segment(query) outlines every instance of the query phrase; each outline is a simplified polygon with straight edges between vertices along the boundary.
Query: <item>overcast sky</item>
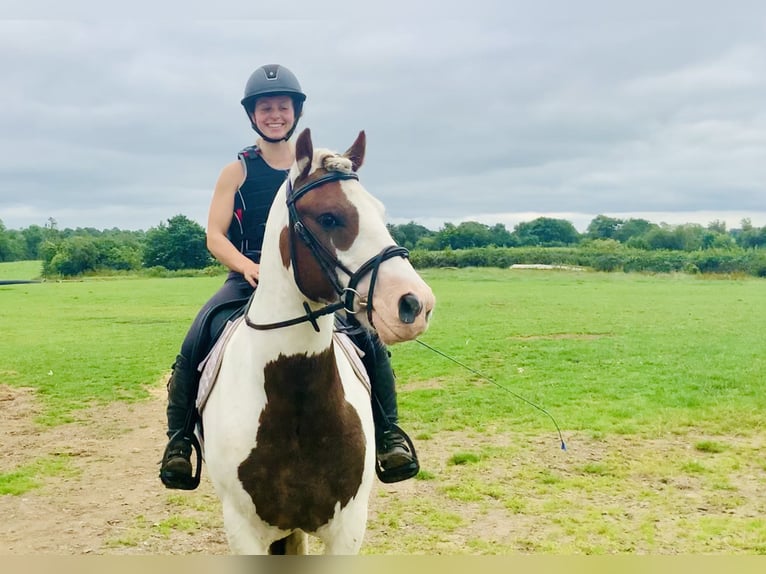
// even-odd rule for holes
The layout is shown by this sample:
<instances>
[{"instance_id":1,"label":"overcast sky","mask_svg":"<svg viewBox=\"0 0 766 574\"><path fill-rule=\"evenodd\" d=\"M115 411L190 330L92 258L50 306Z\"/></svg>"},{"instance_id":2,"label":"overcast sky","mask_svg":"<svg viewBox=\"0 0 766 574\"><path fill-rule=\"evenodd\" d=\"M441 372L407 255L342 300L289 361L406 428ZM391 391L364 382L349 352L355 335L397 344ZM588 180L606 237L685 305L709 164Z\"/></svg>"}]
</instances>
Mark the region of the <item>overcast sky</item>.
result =
<instances>
[{"instance_id":1,"label":"overcast sky","mask_svg":"<svg viewBox=\"0 0 766 574\"><path fill-rule=\"evenodd\" d=\"M373 9L358 1L350 11L316 9L339 3L270 1L256 4L269 8L267 18L291 17L287 5L301 18L257 20L258 11L221 10L227 19L183 16L130 19L103 11L88 20L49 12L57 20L0 19L0 218L7 228L18 229L54 218L60 227L147 229L181 212L204 225L212 189L221 168L256 138L239 103L248 75L261 64L281 62L297 74L308 97L299 128L311 127L315 145L344 151L362 128L368 133L368 156L360 174L363 184L386 205L390 223L416 221L436 230L446 221L472 220L509 226L541 216L565 218L582 231L596 214L671 223L725 221L731 229L747 216L755 226L766 226L766 2L551 2L527 3L481 0L462 2L387 2Z\"/></svg>"}]
</instances>

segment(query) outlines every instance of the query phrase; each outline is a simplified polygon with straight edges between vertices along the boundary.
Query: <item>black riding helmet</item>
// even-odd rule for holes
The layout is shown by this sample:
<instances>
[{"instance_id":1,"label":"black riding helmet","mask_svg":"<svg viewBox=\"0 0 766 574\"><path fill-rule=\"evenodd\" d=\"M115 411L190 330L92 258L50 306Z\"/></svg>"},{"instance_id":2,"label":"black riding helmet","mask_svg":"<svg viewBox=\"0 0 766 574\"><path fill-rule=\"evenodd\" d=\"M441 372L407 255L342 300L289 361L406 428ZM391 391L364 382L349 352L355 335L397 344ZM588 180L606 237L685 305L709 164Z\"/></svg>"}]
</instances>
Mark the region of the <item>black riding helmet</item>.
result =
<instances>
[{"instance_id":1,"label":"black riding helmet","mask_svg":"<svg viewBox=\"0 0 766 574\"><path fill-rule=\"evenodd\" d=\"M292 97L295 116L294 124L283 139L288 140L296 128L301 115L303 103L306 98L295 75L286 67L276 64L261 66L252 73L245 86L244 97L241 101L253 128L259 135L267 141L274 143L281 141L265 136L258 128L252 119L256 100L261 97L268 96L286 95Z\"/></svg>"}]
</instances>

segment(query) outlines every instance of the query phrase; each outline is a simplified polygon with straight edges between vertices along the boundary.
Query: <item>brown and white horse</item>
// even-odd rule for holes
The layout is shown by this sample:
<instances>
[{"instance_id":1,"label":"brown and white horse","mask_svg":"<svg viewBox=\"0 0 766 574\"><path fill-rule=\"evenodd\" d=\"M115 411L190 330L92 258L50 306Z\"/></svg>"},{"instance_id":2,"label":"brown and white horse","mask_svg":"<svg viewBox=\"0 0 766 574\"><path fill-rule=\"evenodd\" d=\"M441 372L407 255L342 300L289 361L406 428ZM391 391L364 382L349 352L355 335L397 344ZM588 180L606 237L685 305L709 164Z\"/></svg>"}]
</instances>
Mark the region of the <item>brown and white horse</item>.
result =
<instances>
[{"instance_id":1,"label":"brown and white horse","mask_svg":"<svg viewBox=\"0 0 766 574\"><path fill-rule=\"evenodd\" d=\"M376 330L385 344L414 339L425 330L435 301L430 289L409 264L406 249L396 246L385 226L383 205L365 190L355 175L365 156L365 136L363 131L343 156L325 149L314 150L309 130L304 130L296 141L296 161L272 205L265 232L259 282L244 321L239 323L226 343L217 382L206 401L203 413L206 467L222 504L226 534L233 553L306 553L307 533L322 539L327 554L353 554L359 551L366 528L368 502L375 474L375 440L369 392L351 361L334 340L334 311L348 308L365 328Z\"/></svg>"}]
</instances>

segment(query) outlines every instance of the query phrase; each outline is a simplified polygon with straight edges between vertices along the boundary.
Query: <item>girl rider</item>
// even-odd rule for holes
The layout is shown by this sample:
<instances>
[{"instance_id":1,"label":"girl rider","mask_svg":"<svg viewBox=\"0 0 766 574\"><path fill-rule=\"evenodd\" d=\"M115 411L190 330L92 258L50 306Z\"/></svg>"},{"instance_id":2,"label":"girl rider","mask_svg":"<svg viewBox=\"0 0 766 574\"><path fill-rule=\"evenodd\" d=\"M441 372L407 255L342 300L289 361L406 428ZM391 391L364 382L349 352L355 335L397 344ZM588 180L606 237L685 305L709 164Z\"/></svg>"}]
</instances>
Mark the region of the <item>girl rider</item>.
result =
<instances>
[{"instance_id":1,"label":"girl rider","mask_svg":"<svg viewBox=\"0 0 766 574\"><path fill-rule=\"evenodd\" d=\"M238 160L224 166L217 181L209 209L207 232L207 247L217 260L230 269L224 284L201 309L182 344L169 381L167 415L169 441L161 461L160 478L167 488L192 489L196 487L191 464L192 434L197 415L195 405L199 375L196 367L202 361L212 342L206 341L209 318L217 308L249 297L258 284L260 255L267 216L272 202L295 159L294 145L289 140L295 129L306 97L293 73L281 65L267 65L259 68L249 77L241 102L254 130L260 135L257 144L239 151ZM415 476L419 467L416 455L404 433L396 424L398 418L394 378L387 350L377 336L364 332L350 336L365 353L363 360L371 380L379 478L385 482L395 482Z\"/></svg>"}]
</instances>

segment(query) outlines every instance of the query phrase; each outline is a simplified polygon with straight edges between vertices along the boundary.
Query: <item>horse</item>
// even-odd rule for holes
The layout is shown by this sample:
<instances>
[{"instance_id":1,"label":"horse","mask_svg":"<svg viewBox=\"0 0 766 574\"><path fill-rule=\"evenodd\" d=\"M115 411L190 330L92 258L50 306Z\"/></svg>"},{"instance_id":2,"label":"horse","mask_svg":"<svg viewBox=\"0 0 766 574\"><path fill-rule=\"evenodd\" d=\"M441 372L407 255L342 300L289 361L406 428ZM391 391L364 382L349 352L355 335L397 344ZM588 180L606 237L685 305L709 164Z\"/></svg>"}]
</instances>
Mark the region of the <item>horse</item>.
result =
<instances>
[{"instance_id":1,"label":"horse","mask_svg":"<svg viewBox=\"0 0 766 574\"><path fill-rule=\"evenodd\" d=\"M325 554L358 554L366 530L369 500L375 473L375 438L369 388L363 384L366 373L355 366L353 353L345 353L334 330L334 313L344 313L363 328L376 331L385 345L414 339L426 330L435 302L432 291L409 263L407 250L395 244L385 225L383 205L363 188L357 174L365 156L366 138L363 130L345 154L314 148L308 128L296 140L296 158L270 209L264 235L259 282L242 319L233 328L222 351L217 380L205 402L201 415L204 432L204 461L222 507L225 530L231 552L242 554L306 554L309 534L323 541Z\"/></svg>"}]
</instances>

